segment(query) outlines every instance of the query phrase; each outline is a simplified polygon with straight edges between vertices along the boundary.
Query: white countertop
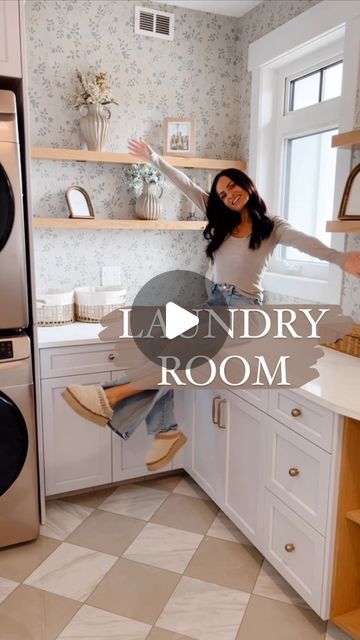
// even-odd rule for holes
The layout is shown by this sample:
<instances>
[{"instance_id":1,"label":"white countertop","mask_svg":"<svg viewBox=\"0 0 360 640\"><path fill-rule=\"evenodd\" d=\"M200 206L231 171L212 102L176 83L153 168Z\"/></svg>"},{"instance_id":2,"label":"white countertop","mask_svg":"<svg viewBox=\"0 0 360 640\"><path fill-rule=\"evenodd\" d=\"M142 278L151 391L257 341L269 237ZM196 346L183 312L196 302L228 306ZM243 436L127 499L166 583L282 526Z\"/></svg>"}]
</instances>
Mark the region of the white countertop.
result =
<instances>
[{"instance_id":1,"label":"white countertop","mask_svg":"<svg viewBox=\"0 0 360 640\"><path fill-rule=\"evenodd\" d=\"M360 421L360 358L351 356L323 347L325 355L317 363L316 368L319 372L319 377L295 391L299 394L339 414L353 418ZM99 339L98 335L102 328L101 324L96 324L75 322L71 324L58 327L38 327L39 348L43 348L68 346L82 344L84 345L98 343Z\"/></svg>"}]
</instances>

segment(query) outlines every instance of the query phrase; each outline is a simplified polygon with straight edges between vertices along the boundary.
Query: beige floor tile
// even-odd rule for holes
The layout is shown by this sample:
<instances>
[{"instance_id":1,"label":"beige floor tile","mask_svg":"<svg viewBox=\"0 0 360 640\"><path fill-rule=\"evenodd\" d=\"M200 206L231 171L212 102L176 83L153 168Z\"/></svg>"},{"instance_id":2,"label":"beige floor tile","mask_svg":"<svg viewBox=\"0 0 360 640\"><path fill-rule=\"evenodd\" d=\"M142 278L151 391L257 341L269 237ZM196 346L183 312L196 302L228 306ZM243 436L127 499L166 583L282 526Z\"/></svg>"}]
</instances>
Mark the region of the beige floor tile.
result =
<instances>
[{"instance_id":1,"label":"beige floor tile","mask_svg":"<svg viewBox=\"0 0 360 640\"><path fill-rule=\"evenodd\" d=\"M230 588L234 589L238 589L245 592L251 593L261 568L263 559L260 553L253 547L242 545L234 542L205 537L197 549L185 571L185 575L204 580Z\"/></svg>"},{"instance_id":2,"label":"beige floor tile","mask_svg":"<svg viewBox=\"0 0 360 640\"><path fill-rule=\"evenodd\" d=\"M174 589L179 579L178 574L145 565L120 558L87 600L87 604L150 624L154 624Z\"/></svg>"},{"instance_id":3,"label":"beige floor tile","mask_svg":"<svg viewBox=\"0 0 360 640\"><path fill-rule=\"evenodd\" d=\"M37 540L27 542L2 549L0 549L0 576L2 577L21 582L35 570L61 543L59 541L46 537L40 536Z\"/></svg>"},{"instance_id":4,"label":"beige floor tile","mask_svg":"<svg viewBox=\"0 0 360 640\"><path fill-rule=\"evenodd\" d=\"M206 534L208 536L231 541L252 546L252 544L247 537L243 535L233 522L220 510Z\"/></svg>"},{"instance_id":5,"label":"beige floor tile","mask_svg":"<svg viewBox=\"0 0 360 640\"><path fill-rule=\"evenodd\" d=\"M327 631L325 636L325 640L352 640L351 637L346 634L338 627L330 622L328 622L327 627Z\"/></svg>"},{"instance_id":6,"label":"beige floor tile","mask_svg":"<svg viewBox=\"0 0 360 640\"><path fill-rule=\"evenodd\" d=\"M166 500L151 519L151 522L192 532L202 534L206 533L214 519L218 511L218 507L211 501L180 495L173 493Z\"/></svg>"},{"instance_id":7,"label":"beige floor tile","mask_svg":"<svg viewBox=\"0 0 360 640\"><path fill-rule=\"evenodd\" d=\"M9 580L6 578L1 578L0 576L0 603L4 601L10 594L10 593L14 591L19 584L19 583L15 581Z\"/></svg>"},{"instance_id":8,"label":"beige floor tile","mask_svg":"<svg viewBox=\"0 0 360 640\"><path fill-rule=\"evenodd\" d=\"M325 630L325 624L312 610L254 595L252 595L249 602L247 609L238 633L235 640L324 640Z\"/></svg>"},{"instance_id":9,"label":"beige floor tile","mask_svg":"<svg viewBox=\"0 0 360 640\"><path fill-rule=\"evenodd\" d=\"M40 527L40 531L41 535L50 537L59 540L64 540L73 531L92 513L93 509L85 506L60 500L48 501L46 505L46 523Z\"/></svg>"},{"instance_id":10,"label":"beige floor tile","mask_svg":"<svg viewBox=\"0 0 360 640\"><path fill-rule=\"evenodd\" d=\"M25 585L20 585L0 606L0 640L54 640L80 607L80 603L73 600L56 595Z\"/></svg>"},{"instance_id":11,"label":"beige floor tile","mask_svg":"<svg viewBox=\"0 0 360 640\"><path fill-rule=\"evenodd\" d=\"M161 629L157 627L153 627L151 631L146 640L194 640L188 636L185 636L176 632L167 630Z\"/></svg>"},{"instance_id":12,"label":"beige floor tile","mask_svg":"<svg viewBox=\"0 0 360 640\"><path fill-rule=\"evenodd\" d=\"M73 544L82 546L113 555L120 556L126 549L145 526L145 522L135 518L131 518L99 510L95 510L67 539L66 542Z\"/></svg>"},{"instance_id":13,"label":"beige floor tile","mask_svg":"<svg viewBox=\"0 0 360 640\"><path fill-rule=\"evenodd\" d=\"M156 478L150 479L145 477L143 484L147 487L161 490L170 492L174 490L178 485L181 481L184 475L173 475L171 476L167 476Z\"/></svg>"},{"instance_id":14,"label":"beige floor tile","mask_svg":"<svg viewBox=\"0 0 360 640\"><path fill-rule=\"evenodd\" d=\"M276 570L265 559L253 590L254 594L297 605L308 607L308 606L298 593L288 584Z\"/></svg>"},{"instance_id":15,"label":"beige floor tile","mask_svg":"<svg viewBox=\"0 0 360 640\"><path fill-rule=\"evenodd\" d=\"M112 640L145 640L150 629L150 625L99 609L85 605L84 604L81 608L62 632L57 640Z\"/></svg>"},{"instance_id":16,"label":"beige floor tile","mask_svg":"<svg viewBox=\"0 0 360 640\"><path fill-rule=\"evenodd\" d=\"M114 556L64 542L25 580L26 584L66 597L84 602L118 559Z\"/></svg>"},{"instance_id":17,"label":"beige floor tile","mask_svg":"<svg viewBox=\"0 0 360 640\"><path fill-rule=\"evenodd\" d=\"M90 492L86 492L82 494L65 496L59 499L75 504L87 507L94 508L98 508L118 487L112 487L110 488L95 490Z\"/></svg>"},{"instance_id":18,"label":"beige floor tile","mask_svg":"<svg viewBox=\"0 0 360 640\"><path fill-rule=\"evenodd\" d=\"M198 640L234 640L250 596L238 590L230 589L203 581L183 576L156 623L158 627L173 631Z\"/></svg>"},{"instance_id":19,"label":"beige floor tile","mask_svg":"<svg viewBox=\"0 0 360 640\"><path fill-rule=\"evenodd\" d=\"M103 502L99 508L103 510L144 520L149 520L157 510L167 497L167 493L159 490L144 486L144 483L137 485L128 485L120 486L108 499Z\"/></svg>"},{"instance_id":20,"label":"beige floor tile","mask_svg":"<svg viewBox=\"0 0 360 640\"><path fill-rule=\"evenodd\" d=\"M186 567L203 538L200 534L186 531L153 523L147 523L144 528L123 555L124 558L182 574Z\"/></svg>"},{"instance_id":21,"label":"beige floor tile","mask_svg":"<svg viewBox=\"0 0 360 640\"><path fill-rule=\"evenodd\" d=\"M201 498L206 500L210 500L209 496L204 492L198 484L194 482L194 480L189 476L184 477L178 484L174 490L174 493L188 496L193 497Z\"/></svg>"}]
</instances>

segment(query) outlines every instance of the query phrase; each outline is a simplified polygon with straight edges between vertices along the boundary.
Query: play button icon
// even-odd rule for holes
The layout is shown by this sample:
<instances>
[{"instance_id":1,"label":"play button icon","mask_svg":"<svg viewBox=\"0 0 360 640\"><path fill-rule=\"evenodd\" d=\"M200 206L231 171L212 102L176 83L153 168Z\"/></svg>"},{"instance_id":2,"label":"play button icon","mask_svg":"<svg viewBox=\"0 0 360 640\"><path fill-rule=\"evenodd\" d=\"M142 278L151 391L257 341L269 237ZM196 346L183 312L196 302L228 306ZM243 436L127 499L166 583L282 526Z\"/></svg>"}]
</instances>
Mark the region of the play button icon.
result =
<instances>
[{"instance_id":1,"label":"play button icon","mask_svg":"<svg viewBox=\"0 0 360 640\"><path fill-rule=\"evenodd\" d=\"M166 338L171 340L185 333L185 332L199 324L199 317L196 315L184 309L178 305L172 302L168 302L166 305L165 326L166 332L165 331Z\"/></svg>"},{"instance_id":2,"label":"play button icon","mask_svg":"<svg viewBox=\"0 0 360 640\"><path fill-rule=\"evenodd\" d=\"M230 321L229 310L221 293L217 294L216 309L218 320L211 323L211 333L209 337L209 320L207 312L209 297L212 293L213 283L198 273L185 270L173 270L158 275L152 278L139 290L132 303L129 325L136 346L146 358L159 366L163 357L172 357L180 362L179 369L186 369L190 359L199 355L211 358L222 348L228 335L223 327L228 326ZM192 366L200 366L200 361Z\"/></svg>"}]
</instances>

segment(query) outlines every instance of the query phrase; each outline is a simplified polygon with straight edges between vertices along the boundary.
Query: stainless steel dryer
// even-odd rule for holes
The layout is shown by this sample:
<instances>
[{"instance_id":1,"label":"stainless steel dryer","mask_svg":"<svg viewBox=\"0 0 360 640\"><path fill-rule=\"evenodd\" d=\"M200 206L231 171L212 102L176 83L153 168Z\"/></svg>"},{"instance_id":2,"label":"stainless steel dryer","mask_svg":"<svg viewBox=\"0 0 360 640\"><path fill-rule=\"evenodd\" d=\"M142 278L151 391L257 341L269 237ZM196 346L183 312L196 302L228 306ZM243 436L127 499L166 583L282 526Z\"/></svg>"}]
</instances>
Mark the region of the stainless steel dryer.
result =
<instances>
[{"instance_id":1,"label":"stainless steel dryer","mask_svg":"<svg viewBox=\"0 0 360 640\"><path fill-rule=\"evenodd\" d=\"M0 337L0 547L6 546L36 538L39 532L38 479L37 468L36 439L31 361L30 340L26 335L12 337Z\"/></svg>"},{"instance_id":2,"label":"stainless steel dryer","mask_svg":"<svg viewBox=\"0 0 360 640\"><path fill-rule=\"evenodd\" d=\"M20 157L15 94L10 91L0 90L0 330L24 328L28 326L28 315L27 286L23 204Z\"/></svg>"}]
</instances>

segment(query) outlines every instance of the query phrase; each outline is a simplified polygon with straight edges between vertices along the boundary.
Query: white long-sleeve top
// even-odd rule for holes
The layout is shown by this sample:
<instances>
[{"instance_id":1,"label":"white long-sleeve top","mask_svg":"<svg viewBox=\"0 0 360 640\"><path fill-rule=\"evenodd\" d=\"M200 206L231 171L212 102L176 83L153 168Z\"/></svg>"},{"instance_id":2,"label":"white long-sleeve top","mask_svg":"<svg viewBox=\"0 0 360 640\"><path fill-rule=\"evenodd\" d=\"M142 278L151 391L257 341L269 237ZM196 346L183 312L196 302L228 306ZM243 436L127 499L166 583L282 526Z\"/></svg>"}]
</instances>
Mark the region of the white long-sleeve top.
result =
<instances>
[{"instance_id":1,"label":"white long-sleeve top","mask_svg":"<svg viewBox=\"0 0 360 640\"><path fill-rule=\"evenodd\" d=\"M346 258L346 254L330 248L317 239L295 229L281 217L271 216L274 222L274 226L270 236L262 241L260 247L254 250L249 248L249 237L236 237L229 234L214 255L214 267L213 278L214 282L221 283L233 284L242 295L254 299L262 299L263 294L262 279L275 248L279 244L293 247L307 254L322 260L329 261L343 268ZM169 164L160 156L152 151L151 162L187 197L205 214L209 195L183 173Z\"/></svg>"}]
</instances>

